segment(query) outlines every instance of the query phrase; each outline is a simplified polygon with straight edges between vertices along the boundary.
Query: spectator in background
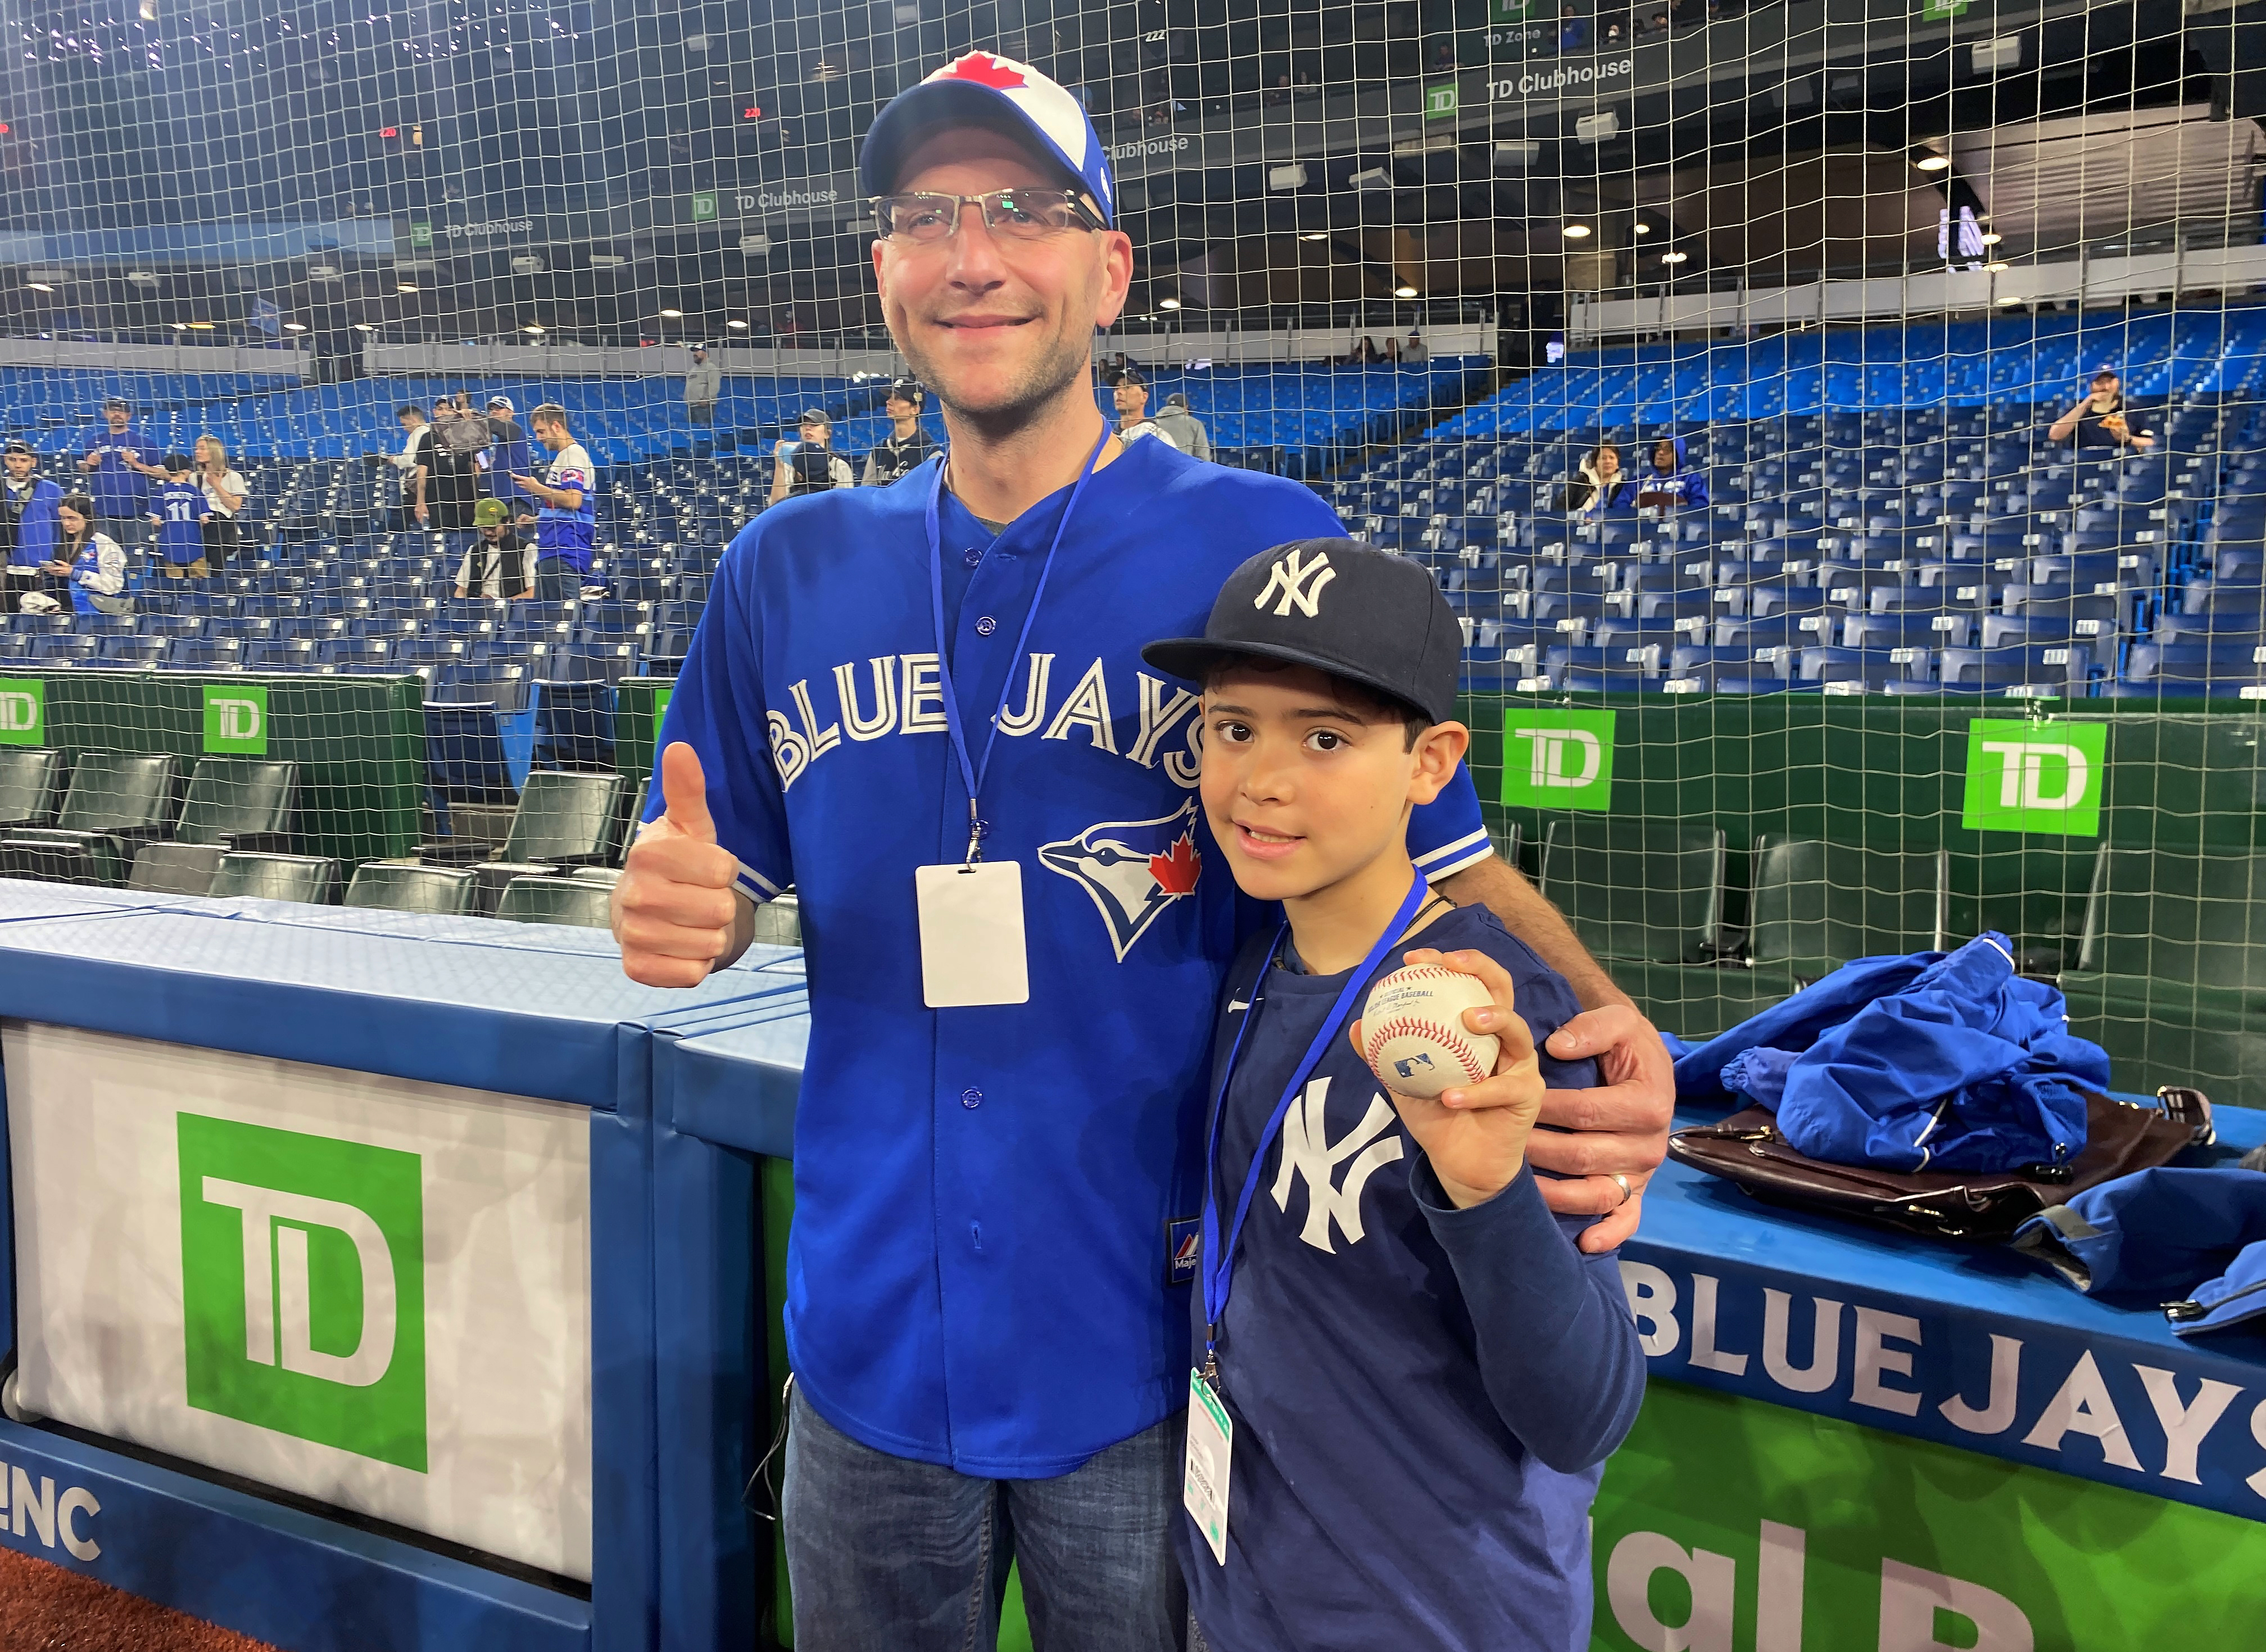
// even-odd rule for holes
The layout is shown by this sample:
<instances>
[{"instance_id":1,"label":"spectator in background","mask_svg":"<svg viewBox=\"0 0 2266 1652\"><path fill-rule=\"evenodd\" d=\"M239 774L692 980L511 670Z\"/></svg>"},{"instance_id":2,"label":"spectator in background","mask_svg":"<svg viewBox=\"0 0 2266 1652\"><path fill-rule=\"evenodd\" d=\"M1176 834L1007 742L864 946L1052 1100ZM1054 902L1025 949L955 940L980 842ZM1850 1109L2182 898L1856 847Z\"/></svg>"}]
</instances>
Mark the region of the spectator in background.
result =
<instances>
[{"instance_id":1,"label":"spectator in background","mask_svg":"<svg viewBox=\"0 0 2266 1652\"><path fill-rule=\"evenodd\" d=\"M1429 362L1429 349L1422 340L1417 329L1413 326L1407 340L1401 348L1400 358L1403 363L1422 364Z\"/></svg>"},{"instance_id":2,"label":"spectator in background","mask_svg":"<svg viewBox=\"0 0 2266 1652\"><path fill-rule=\"evenodd\" d=\"M57 508L60 537L55 555L41 570L51 577L69 582L70 599L76 612L128 616L135 610L132 598L125 595L126 552L114 538L96 529L97 506L92 497L74 493L62 500Z\"/></svg>"},{"instance_id":3,"label":"spectator in background","mask_svg":"<svg viewBox=\"0 0 2266 1652\"><path fill-rule=\"evenodd\" d=\"M479 491L480 459L490 443L486 420L475 416L455 398L444 396L436 402L432 434L427 443L420 479L417 520L435 530L460 534L471 530L472 511Z\"/></svg>"},{"instance_id":4,"label":"spectator in background","mask_svg":"<svg viewBox=\"0 0 2266 1652\"><path fill-rule=\"evenodd\" d=\"M591 570L595 537L595 468L586 450L572 437L566 411L557 404L546 403L534 408L530 417L536 438L552 456L545 480L527 474L515 475L509 479L542 506L535 523L537 530L535 596L537 601L571 601L578 596L583 576Z\"/></svg>"},{"instance_id":5,"label":"spectator in background","mask_svg":"<svg viewBox=\"0 0 2266 1652\"><path fill-rule=\"evenodd\" d=\"M1157 439L1175 449L1179 445L1166 431L1146 413L1148 390L1145 377L1137 369L1129 365L1117 379L1113 389L1114 404L1119 416L1118 438L1124 444L1143 437Z\"/></svg>"},{"instance_id":6,"label":"spectator in background","mask_svg":"<svg viewBox=\"0 0 2266 1652\"><path fill-rule=\"evenodd\" d=\"M1564 491L1564 508L1579 515L1597 515L1604 509L1629 503L1634 495L1629 479L1623 472L1618 444L1609 440L1601 442L1584 460L1574 479Z\"/></svg>"},{"instance_id":7,"label":"spectator in background","mask_svg":"<svg viewBox=\"0 0 2266 1652\"><path fill-rule=\"evenodd\" d=\"M775 474L768 502L777 504L789 497L855 485L856 477L848 462L830 449L830 419L822 409L806 409L798 421L799 439L782 438L775 446Z\"/></svg>"},{"instance_id":8,"label":"spectator in background","mask_svg":"<svg viewBox=\"0 0 2266 1652\"><path fill-rule=\"evenodd\" d=\"M461 600L474 596L526 600L535 596L534 560L527 556L503 501L493 497L479 501L474 508L475 539L466 550L457 577L455 596Z\"/></svg>"},{"instance_id":9,"label":"spectator in background","mask_svg":"<svg viewBox=\"0 0 2266 1652\"><path fill-rule=\"evenodd\" d=\"M210 571L205 554L201 518L208 511L203 491L194 478L194 464L189 456L171 453L157 467L161 480L152 493L152 520L157 525L157 548L164 574L170 579L206 578Z\"/></svg>"},{"instance_id":10,"label":"spectator in background","mask_svg":"<svg viewBox=\"0 0 2266 1652\"><path fill-rule=\"evenodd\" d=\"M240 544L237 516L248 501L249 487L244 478L230 466L224 444L216 436L208 435L199 437L194 446L197 480L207 506L201 525L206 561L209 569L222 567Z\"/></svg>"},{"instance_id":11,"label":"spectator in background","mask_svg":"<svg viewBox=\"0 0 2266 1652\"><path fill-rule=\"evenodd\" d=\"M695 346L684 380L684 396L690 423L698 426L713 426L715 406L720 393L722 376L720 367L710 361L705 346Z\"/></svg>"},{"instance_id":12,"label":"spectator in background","mask_svg":"<svg viewBox=\"0 0 2266 1652\"><path fill-rule=\"evenodd\" d=\"M511 476L529 471L533 464L526 435L515 419L515 407L508 397L500 394L490 397L486 408L490 436L490 491L496 498L513 505L533 502L524 500L510 479Z\"/></svg>"},{"instance_id":13,"label":"spectator in background","mask_svg":"<svg viewBox=\"0 0 2266 1652\"><path fill-rule=\"evenodd\" d=\"M1567 0L1561 11L1559 39L1560 54L1568 55L1582 52L1588 44L1588 22L1573 0Z\"/></svg>"},{"instance_id":14,"label":"spectator in background","mask_svg":"<svg viewBox=\"0 0 2266 1652\"><path fill-rule=\"evenodd\" d=\"M63 495L58 484L36 474L36 457L27 442L11 439L0 457L0 555L6 562L10 594L18 599L36 592L52 598L62 592L61 581L51 580L43 569L54 558L58 532L58 509Z\"/></svg>"},{"instance_id":15,"label":"spectator in background","mask_svg":"<svg viewBox=\"0 0 2266 1652\"><path fill-rule=\"evenodd\" d=\"M139 543L147 537L147 488L130 460L154 468L160 451L132 427L130 408L122 399L112 398L103 405L105 428L89 435L80 469L92 474L91 493L102 524L129 543Z\"/></svg>"},{"instance_id":16,"label":"spectator in background","mask_svg":"<svg viewBox=\"0 0 2266 1652\"><path fill-rule=\"evenodd\" d=\"M2048 428L2050 441L2069 441L2073 434L2077 448L2127 448L2144 454L2154 445L2154 433L2135 428L2121 392L2121 380L2115 369L2103 367L2094 375L2087 394Z\"/></svg>"},{"instance_id":17,"label":"spectator in background","mask_svg":"<svg viewBox=\"0 0 2266 1652\"><path fill-rule=\"evenodd\" d=\"M860 479L862 486L888 485L913 471L939 449L919 423L926 394L918 384L907 378L894 382L883 405L893 423L893 432L868 453Z\"/></svg>"},{"instance_id":18,"label":"spectator in background","mask_svg":"<svg viewBox=\"0 0 2266 1652\"><path fill-rule=\"evenodd\" d=\"M1641 509L1699 509L1707 507L1708 496L1705 474L1690 464L1686 440L1680 436L1659 438L1651 450L1650 468L1635 484L1634 503Z\"/></svg>"},{"instance_id":19,"label":"spectator in background","mask_svg":"<svg viewBox=\"0 0 2266 1652\"><path fill-rule=\"evenodd\" d=\"M1182 451L1200 460L1210 462L1212 456L1207 428L1190 411L1187 395L1175 391L1166 398L1154 422L1165 435Z\"/></svg>"},{"instance_id":20,"label":"spectator in background","mask_svg":"<svg viewBox=\"0 0 2266 1652\"><path fill-rule=\"evenodd\" d=\"M1288 73L1278 74L1273 88L1265 94L1264 102L1270 106L1286 106L1291 99L1291 79Z\"/></svg>"},{"instance_id":21,"label":"spectator in background","mask_svg":"<svg viewBox=\"0 0 2266 1652\"><path fill-rule=\"evenodd\" d=\"M406 435L403 447L398 455L373 454L367 457L372 465L391 465L397 473L401 489L400 504L387 515L387 531L408 531L413 519L421 519L422 486L427 469L426 459L432 432L423 408L406 404L397 410L397 418Z\"/></svg>"}]
</instances>

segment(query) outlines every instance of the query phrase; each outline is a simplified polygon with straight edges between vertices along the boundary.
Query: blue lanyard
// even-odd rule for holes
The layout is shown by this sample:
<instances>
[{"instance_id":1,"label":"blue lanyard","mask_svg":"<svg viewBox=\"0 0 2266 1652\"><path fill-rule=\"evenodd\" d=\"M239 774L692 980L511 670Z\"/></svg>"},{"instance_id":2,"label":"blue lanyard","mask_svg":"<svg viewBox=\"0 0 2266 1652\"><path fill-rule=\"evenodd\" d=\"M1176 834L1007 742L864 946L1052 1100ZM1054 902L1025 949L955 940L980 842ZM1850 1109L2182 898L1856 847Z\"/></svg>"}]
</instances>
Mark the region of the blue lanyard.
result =
<instances>
[{"instance_id":1,"label":"blue lanyard","mask_svg":"<svg viewBox=\"0 0 2266 1652\"><path fill-rule=\"evenodd\" d=\"M1112 434L1106 426L1072 488L1042 566L1040 575L1003 683L999 705L990 720L981 763L972 762L955 694L944 610L939 506L944 469L939 464L929 491L925 509L930 581L939 669L939 684L949 741L962 775L969 798L970 835L967 860L971 866L980 859L979 841L983 830L977 814L977 798L1015 680L1015 662L1025 658L1025 649L1050 574L1052 561L1079 497Z\"/></svg>"},{"instance_id":2,"label":"blue lanyard","mask_svg":"<svg viewBox=\"0 0 2266 1652\"><path fill-rule=\"evenodd\" d=\"M1202 1262L1207 1334L1204 1373L1209 1380L1217 1374L1213 1348L1232 1288L1234 1254L1270 1148L1314 1066L1342 1028L1375 969L1423 905L1428 895L1427 881L1418 874L1401 904L1360 964L1351 972L1319 1030L1293 1072L1253 1152L1225 1244L1221 1245L1215 1185L1221 1127L1244 1036L1261 1012L1264 985L1288 930L1287 921L1278 932L1263 961L1218 1087L1207 1144L1206 1187L1202 1215Z\"/></svg>"}]
</instances>

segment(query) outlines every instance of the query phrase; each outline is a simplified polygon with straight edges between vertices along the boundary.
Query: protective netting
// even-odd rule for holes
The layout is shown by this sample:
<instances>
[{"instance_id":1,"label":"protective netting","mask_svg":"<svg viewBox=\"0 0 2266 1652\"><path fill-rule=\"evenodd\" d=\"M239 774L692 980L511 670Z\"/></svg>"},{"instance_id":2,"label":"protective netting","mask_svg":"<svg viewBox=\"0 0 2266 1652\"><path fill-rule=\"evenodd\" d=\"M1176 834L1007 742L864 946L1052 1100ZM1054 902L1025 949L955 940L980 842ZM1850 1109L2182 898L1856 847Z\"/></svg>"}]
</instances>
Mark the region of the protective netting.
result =
<instances>
[{"instance_id":1,"label":"protective netting","mask_svg":"<svg viewBox=\"0 0 2266 1652\"><path fill-rule=\"evenodd\" d=\"M1096 394L1112 417L1186 403L1183 443L1314 485L1357 534L1432 564L1463 618L1478 776L1500 839L1665 1027L1705 1034L1848 958L2001 930L2138 1086L2187 1076L2266 1100L2243 993L2266 981L2252 891L2258 700L2266 691L2266 333L2253 7L1660 4L965 4L201 5L146 0L121 8L16 7L0 93L0 196L14 311L0 413L123 552L125 611L74 612L69 574L16 572L0 651L0 713L46 698L0 749L168 755L186 790L201 758L262 757L205 735L214 684L260 683L298 786L288 852L425 864L389 901L500 903L499 878L465 863L603 867L650 764L654 721L726 543L775 493L780 442L815 409L853 477L897 429L855 145L883 100L963 51L983 50L1070 87L1109 147L1137 264L1125 316L1099 344ZM539 404L558 404L594 462L595 562L573 589L527 598L475 539L473 501L506 500ZM178 560L137 516L165 484L85 458L108 442L244 490L232 529ZM499 420L468 466L435 420L454 396Z\"/></svg>"}]
</instances>

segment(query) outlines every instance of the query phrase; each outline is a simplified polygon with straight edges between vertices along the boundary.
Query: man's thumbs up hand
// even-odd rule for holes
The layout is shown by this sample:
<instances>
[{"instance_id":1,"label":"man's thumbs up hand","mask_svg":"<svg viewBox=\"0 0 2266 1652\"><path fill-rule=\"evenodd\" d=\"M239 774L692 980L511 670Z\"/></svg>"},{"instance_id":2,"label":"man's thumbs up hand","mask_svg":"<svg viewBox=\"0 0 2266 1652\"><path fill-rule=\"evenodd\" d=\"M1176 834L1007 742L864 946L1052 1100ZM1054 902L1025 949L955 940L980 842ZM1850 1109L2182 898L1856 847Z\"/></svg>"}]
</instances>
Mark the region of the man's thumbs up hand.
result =
<instances>
[{"instance_id":1,"label":"man's thumbs up hand","mask_svg":"<svg viewBox=\"0 0 2266 1652\"><path fill-rule=\"evenodd\" d=\"M698 984L731 948L741 903L733 888L738 873L736 859L719 846L701 765L693 749L680 741L664 749L657 776L666 808L663 814L644 828L629 851L612 901L612 930L622 949L625 971L632 980L655 986L687 987Z\"/></svg>"}]
</instances>

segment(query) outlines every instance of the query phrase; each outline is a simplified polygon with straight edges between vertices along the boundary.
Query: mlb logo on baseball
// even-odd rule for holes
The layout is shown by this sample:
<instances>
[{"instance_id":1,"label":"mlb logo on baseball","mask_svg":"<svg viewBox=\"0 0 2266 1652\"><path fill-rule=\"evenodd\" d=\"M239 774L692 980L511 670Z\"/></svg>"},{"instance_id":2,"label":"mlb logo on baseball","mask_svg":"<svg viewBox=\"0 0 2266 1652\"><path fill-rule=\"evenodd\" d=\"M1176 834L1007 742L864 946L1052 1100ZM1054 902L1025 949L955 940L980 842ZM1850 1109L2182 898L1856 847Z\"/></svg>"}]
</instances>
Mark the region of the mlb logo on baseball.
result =
<instances>
[{"instance_id":1,"label":"mlb logo on baseball","mask_svg":"<svg viewBox=\"0 0 2266 1652\"><path fill-rule=\"evenodd\" d=\"M1476 977L1435 964L1411 966L1387 976L1371 990L1361 1027L1363 1057L1387 1087L1402 1094L1431 1099L1453 1087L1480 1082L1494 1072L1501 1042L1495 1035L1471 1032L1464 1020L1465 1011L1492 1006L1494 998Z\"/></svg>"}]
</instances>

